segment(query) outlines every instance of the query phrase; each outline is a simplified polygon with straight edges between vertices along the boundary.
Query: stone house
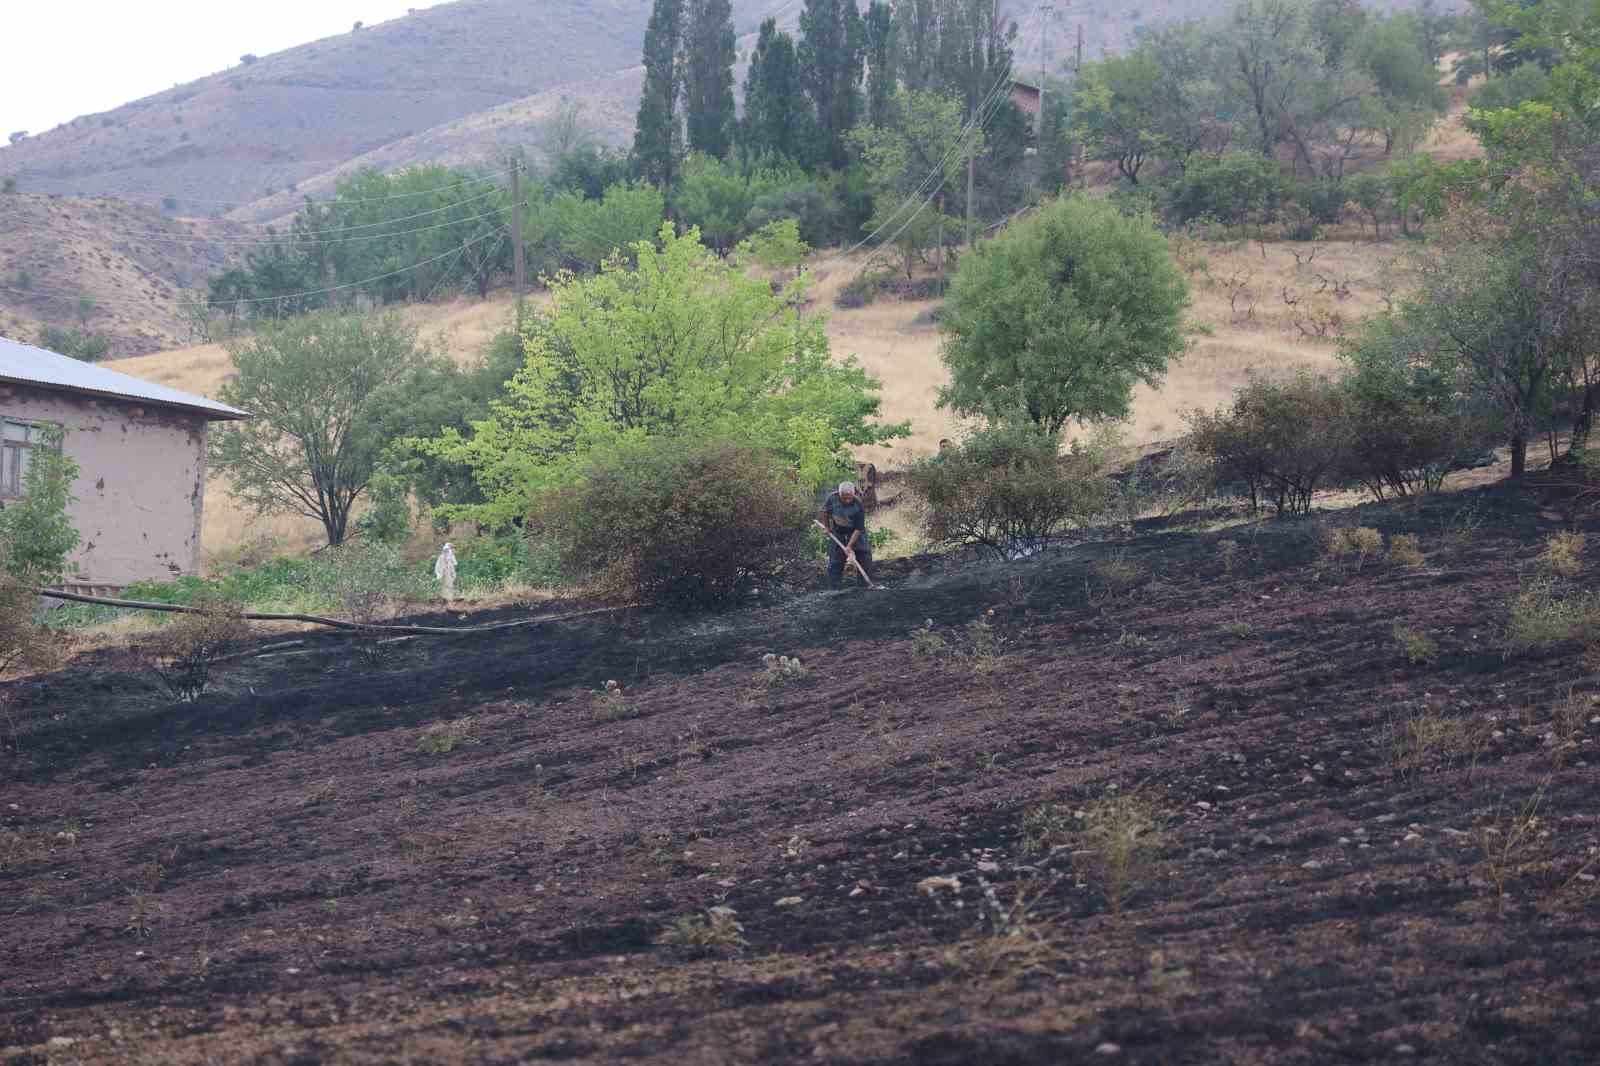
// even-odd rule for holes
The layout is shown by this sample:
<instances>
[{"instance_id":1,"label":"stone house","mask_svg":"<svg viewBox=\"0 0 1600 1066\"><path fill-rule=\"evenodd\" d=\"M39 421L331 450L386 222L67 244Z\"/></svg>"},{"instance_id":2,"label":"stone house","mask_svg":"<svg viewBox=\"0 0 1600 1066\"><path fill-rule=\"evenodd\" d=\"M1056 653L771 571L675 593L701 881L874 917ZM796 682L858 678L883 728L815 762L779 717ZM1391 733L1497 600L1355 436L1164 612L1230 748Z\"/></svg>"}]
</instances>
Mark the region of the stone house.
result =
<instances>
[{"instance_id":1,"label":"stone house","mask_svg":"<svg viewBox=\"0 0 1600 1066\"><path fill-rule=\"evenodd\" d=\"M21 497L31 452L41 444L41 427L54 424L65 431L63 449L80 467L69 514L82 539L68 587L81 591L113 591L135 581L199 574L208 428L212 421L246 419L245 413L200 397L0 337L0 507Z\"/></svg>"}]
</instances>

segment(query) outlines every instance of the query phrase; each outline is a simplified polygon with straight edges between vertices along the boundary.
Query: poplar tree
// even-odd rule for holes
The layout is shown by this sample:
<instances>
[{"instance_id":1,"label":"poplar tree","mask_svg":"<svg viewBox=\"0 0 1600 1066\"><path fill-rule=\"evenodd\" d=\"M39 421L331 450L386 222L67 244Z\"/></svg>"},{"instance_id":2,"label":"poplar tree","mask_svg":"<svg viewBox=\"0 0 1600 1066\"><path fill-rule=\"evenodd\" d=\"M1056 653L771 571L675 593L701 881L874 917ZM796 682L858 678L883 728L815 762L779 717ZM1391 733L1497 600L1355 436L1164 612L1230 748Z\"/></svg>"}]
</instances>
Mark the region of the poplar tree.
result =
<instances>
[{"instance_id":1,"label":"poplar tree","mask_svg":"<svg viewBox=\"0 0 1600 1066\"><path fill-rule=\"evenodd\" d=\"M689 149L720 159L727 156L732 145L736 116L733 88L733 67L736 56L736 39L732 18L731 0L688 0L687 26L683 41L685 109Z\"/></svg>"},{"instance_id":2,"label":"poplar tree","mask_svg":"<svg viewBox=\"0 0 1600 1066\"><path fill-rule=\"evenodd\" d=\"M631 162L634 174L651 182L664 191L670 190L676 176L676 164L681 144L677 107L681 80L677 59L682 30L684 0L655 0L647 28L643 50L644 88L637 115Z\"/></svg>"},{"instance_id":3,"label":"poplar tree","mask_svg":"<svg viewBox=\"0 0 1600 1066\"><path fill-rule=\"evenodd\" d=\"M872 0L865 16L865 59L868 72L867 81L867 123L882 126L888 123L891 102L896 84L896 71L893 16L890 3L885 0Z\"/></svg>"},{"instance_id":4,"label":"poplar tree","mask_svg":"<svg viewBox=\"0 0 1600 1066\"><path fill-rule=\"evenodd\" d=\"M810 162L840 168L849 161L844 136L857 123L861 102L860 89L864 72L864 28L855 0L806 0L800 19L801 38L798 51L802 86L813 111L815 128Z\"/></svg>"},{"instance_id":5,"label":"poplar tree","mask_svg":"<svg viewBox=\"0 0 1600 1066\"><path fill-rule=\"evenodd\" d=\"M799 162L803 153L807 117L801 92L797 51L793 38L788 33L777 30L775 18L768 18L762 23L745 82L745 112L742 130L743 149L751 158L780 157Z\"/></svg>"}]
</instances>

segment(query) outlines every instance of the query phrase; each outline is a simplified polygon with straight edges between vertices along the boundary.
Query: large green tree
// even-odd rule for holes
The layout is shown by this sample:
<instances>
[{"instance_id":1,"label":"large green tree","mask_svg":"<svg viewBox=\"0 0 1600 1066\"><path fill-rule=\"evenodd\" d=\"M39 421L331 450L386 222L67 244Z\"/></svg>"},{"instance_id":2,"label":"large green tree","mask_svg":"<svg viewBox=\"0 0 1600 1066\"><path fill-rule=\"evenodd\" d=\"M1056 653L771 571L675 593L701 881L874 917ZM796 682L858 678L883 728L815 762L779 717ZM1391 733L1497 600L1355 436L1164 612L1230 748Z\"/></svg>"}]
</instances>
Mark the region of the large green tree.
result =
<instances>
[{"instance_id":1,"label":"large green tree","mask_svg":"<svg viewBox=\"0 0 1600 1066\"><path fill-rule=\"evenodd\" d=\"M1074 419L1085 422L1127 417L1135 384L1159 382L1170 360L1184 351L1187 292L1181 271L1173 264L1166 241L1147 218L1125 216L1108 202L1069 197L1049 202L961 260L941 317L942 357L952 378L938 401L961 414L983 416L995 422L1020 416L1054 434Z\"/></svg>"},{"instance_id":2,"label":"large green tree","mask_svg":"<svg viewBox=\"0 0 1600 1066\"><path fill-rule=\"evenodd\" d=\"M684 0L654 0L643 46L644 86L636 118L631 160L634 175L649 181L662 190L670 190L675 182L677 162L682 146L681 124L678 109L682 79L678 53L683 31Z\"/></svg>"},{"instance_id":3,"label":"large green tree","mask_svg":"<svg viewBox=\"0 0 1600 1066\"><path fill-rule=\"evenodd\" d=\"M736 57L736 40L732 17L731 0L688 0L687 25L683 43L684 97L688 147L692 151L720 159L727 156L733 144L737 120L733 88L733 67Z\"/></svg>"},{"instance_id":4,"label":"large green tree","mask_svg":"<svg viewBox=\"0 0 1600 1066\"><path fill-rule=\"evenodd\" d=\"M865 31L856 0L805 0L799 19L801 35L798 51L800 82L813 114L810 163L841 168L849 161L844 137L856 125L861 109L861 89L864 75Z\"/></svg>"},{"instance_id":5,"label":"large green tree","mask_svg":"<svg viewBox=\"0 0 1600 1066\"><path fill-rule=\"evenodd\" d=\"M741 132L745 152L754 159L774 157L801 162L806 148L808 125L801 86L799 62L794 40L788 33L778 30L775 19L769 18L762 22L745 81L745 111Z\"/></svg>"},{"instance_id":6,"label":"large green tree","mask_svg":"<svg viewBox=\"0 0 1600 1066\"><path fill-rule=\"evenodd\" d=\"M802 314L803 279L781 290L708 252L693 230L680 236L666 224L655 242L641 242L635 250L636 266L613 260L597 276L554 278L550 308L523 326L527 360L490 414L467 434L454 431L414 445L425 453L472 469L487 503L445 514L496 525L527 515L543 493L572 483L595 451L649 438L711 439L753 444L779 453L808 477L835 468L842 445L875 443L907 433L907 426L877 424L878 384L851 360L833 359L822 320Z\"/></svg>"},{"instance_id":7,"label":"large green tree","mask_svg":"<svg viewBox=\"0 0 1600 1066\"><path fill-rule=\"evenodd\" d=\"M261 511L299 514L322 523L329 545L341 544L348 534L352 509L373 476L381 452L394 438L418 431L418 426L396 424L395 412L410 405L404 386L432 362L416 331L395 312L366 315L326 311L268 326L249 339L235 342L228 347L237 374L219 389L219 400L252 413L251 420L220 425L212 434L211 464L229 479L233 494Z\"/></svg>"}]
</instances>

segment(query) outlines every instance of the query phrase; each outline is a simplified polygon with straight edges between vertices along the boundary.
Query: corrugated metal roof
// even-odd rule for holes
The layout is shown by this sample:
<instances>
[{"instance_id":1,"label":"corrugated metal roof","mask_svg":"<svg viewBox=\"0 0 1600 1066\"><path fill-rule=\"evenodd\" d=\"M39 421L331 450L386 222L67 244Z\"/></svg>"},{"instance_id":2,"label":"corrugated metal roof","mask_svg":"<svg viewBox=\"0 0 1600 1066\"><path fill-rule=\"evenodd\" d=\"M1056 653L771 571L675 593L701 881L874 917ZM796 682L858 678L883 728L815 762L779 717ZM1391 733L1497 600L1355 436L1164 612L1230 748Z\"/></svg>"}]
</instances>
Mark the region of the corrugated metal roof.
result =
<instances>
[{"instance_id":1,"label":"corrugated metal roof","mask_svg":"<svg viewBox=\"0 0 1600 1066\"><path fill-rule=\"evenodd\" d=\"M249 418L246 412L195 395L150 382L39 348L0 337L0 380L83 393L129 401L182 409L198 413L211 420L228 420Z\"/></svg>"}]
</instances>

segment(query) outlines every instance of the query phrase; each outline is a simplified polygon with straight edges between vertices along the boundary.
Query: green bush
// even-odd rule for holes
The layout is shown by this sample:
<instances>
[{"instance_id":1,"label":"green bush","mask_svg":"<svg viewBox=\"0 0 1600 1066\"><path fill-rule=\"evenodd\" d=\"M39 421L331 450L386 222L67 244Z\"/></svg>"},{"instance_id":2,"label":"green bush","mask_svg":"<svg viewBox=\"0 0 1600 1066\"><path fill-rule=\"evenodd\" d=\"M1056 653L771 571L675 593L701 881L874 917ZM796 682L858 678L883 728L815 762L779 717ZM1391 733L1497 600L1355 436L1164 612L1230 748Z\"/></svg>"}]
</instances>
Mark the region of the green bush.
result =
<instances>
[{"instance_id":1,"label":"green bush","mask_svg":"<svg viewBox=\"0 0 1600 1066\"><path fill-rule=\"evenodd\" d=\"M980 547L1005 558L1040 549L1069 529L1084 525L1105 511L1111 500L1110 483L1101 475L1099 457L1078 449L1062 454L1054 436L1028 424L1005 424L976 433L959 447L913 464L906 474L906 485L922 505L923 532L931 544Z\"/></svg>"},{"instance_id":2,"label":"green bush","mask_svg":"<svg viewBox=\"0 0 1600 1066\"><path fill-rule=\"evenodd\" d=\"M458 546L457 587L466 594L494 592L516 583L545 587L559 585L560 571L552 550L546 545L531 542L519 534L504 534L468 541Z\"/></svg>"},{"instance_id":3,"label":"green bush","mask_svg":"<svg viewBox=\"0 0 1600 1066\"><path fill-rule=\"evenodd\" d=\"M1269 221L1274 217L1287 192L1286 183L1276 162L1250 152L1230 152L1217 159L1199 159L1191 162L1171 188L1169 212L1178 223L1208 218L1230 225Z\"/></svg>"},{"instance_id":4,"label":"green bush","mask_svg":"<svg viewBox=\"0 0 1600 1066\"><path fill-rule=\"evenodd\" d=\"M1330 486L1347 462L1351 426L1349 394L1336 383L1304 373L1281 382L1256 380L1236 391L1232 404L1214 413L1194 411L1188 417L1195 449L1216 463L1220 481L1244 484L1254 508L1271 501L1279 515L1309 513L1316 488Z\"/></svg>"},{"instance_id":5,"label":"green bush","mask_svg":"<svg viewBox=\"0 0 1600 1066\"><path fill-rule=\"evenodd\" d=\"M781 572L804 555L810 495L769 454L732 443L678 439L638 439L592 455L583 468L580 482L546 496L529 519L529 529L554 545L564 572L588 581L602 597L625 602L661 602L698 607L726 602L753 578Z\"/></svg>"}]
</instances>

